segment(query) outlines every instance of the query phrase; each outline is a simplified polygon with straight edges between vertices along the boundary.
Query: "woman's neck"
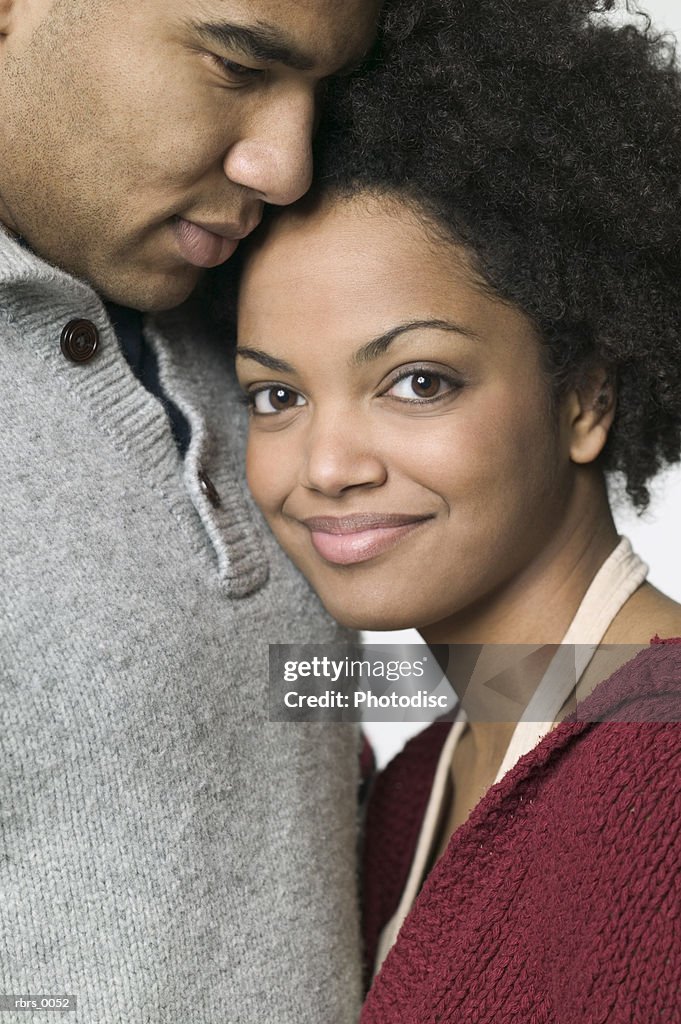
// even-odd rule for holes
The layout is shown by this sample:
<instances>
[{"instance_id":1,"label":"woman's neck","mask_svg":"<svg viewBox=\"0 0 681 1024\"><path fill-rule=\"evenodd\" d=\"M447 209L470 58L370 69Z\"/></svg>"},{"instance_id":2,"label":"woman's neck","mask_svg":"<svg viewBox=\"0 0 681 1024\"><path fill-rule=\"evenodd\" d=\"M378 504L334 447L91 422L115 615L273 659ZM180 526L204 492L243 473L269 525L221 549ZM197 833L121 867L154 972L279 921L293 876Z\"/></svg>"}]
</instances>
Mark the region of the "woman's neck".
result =
<instances>
[{"instance_id":1,"label":"woman's neck","mask_svg":"<svg viewBox=\"0 0 681 1024\"><path fill-rule=\"evenodd\" d=\"M604 484L593 476L583 488L582 500L573 502L560 528L533 561L484 600L445 621L420 630L424 638L433 648L449 681L466 711L477 753L483 759L498 747L507 744L509 727L519 720L547 670L594 578L617 545L618 536L610 511ZM463 645L453 658L450 645Z\"/></svg>"},{"instance_id":2,"label":"woman's neck","mask_svg":"<svg viewBox=\"0 0 681 1024\"><path fill-rule=\"evenodd\" d=\"M618 543L618 535L609 508L604 482L591 479L580 500L574 502L558 531L531 562L507 580L493 592L472 605L439 622L419 629L427 644L560 644L584 596L596 574Z\"/></svg>"}]
</instances>

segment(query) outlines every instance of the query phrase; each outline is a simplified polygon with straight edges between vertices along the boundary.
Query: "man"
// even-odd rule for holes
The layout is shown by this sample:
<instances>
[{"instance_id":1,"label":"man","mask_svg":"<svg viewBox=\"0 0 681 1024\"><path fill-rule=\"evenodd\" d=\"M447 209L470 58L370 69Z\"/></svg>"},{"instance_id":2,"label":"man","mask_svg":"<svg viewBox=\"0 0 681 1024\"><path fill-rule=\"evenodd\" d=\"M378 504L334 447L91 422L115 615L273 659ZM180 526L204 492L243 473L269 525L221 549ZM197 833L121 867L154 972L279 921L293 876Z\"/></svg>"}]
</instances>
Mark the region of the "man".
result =
<instances>
[{"instance_id":1,"label":"man","mask_svg":"<svg viewBox=\"0 0 681 1024\"><path fill-rule=\"evenodd\" d=\"M356 748L351 730L272 724L266 721L267 642L332 641L339 635L258 521L240 479L242 412L228 374L227 345L184 310L163 314L189 297L205 268L223 263L259 221L264 203L289 204L305 193L311 178L310 138L322 80L361 59L373 36L376 4L364 0L0 0L0 447L3 467L0 611L0 809L4 847L0 852L0 997L76 997L78 1021L314 1024L353 1021L360 996L353 855Z\"/></svg>"}]
</instances>

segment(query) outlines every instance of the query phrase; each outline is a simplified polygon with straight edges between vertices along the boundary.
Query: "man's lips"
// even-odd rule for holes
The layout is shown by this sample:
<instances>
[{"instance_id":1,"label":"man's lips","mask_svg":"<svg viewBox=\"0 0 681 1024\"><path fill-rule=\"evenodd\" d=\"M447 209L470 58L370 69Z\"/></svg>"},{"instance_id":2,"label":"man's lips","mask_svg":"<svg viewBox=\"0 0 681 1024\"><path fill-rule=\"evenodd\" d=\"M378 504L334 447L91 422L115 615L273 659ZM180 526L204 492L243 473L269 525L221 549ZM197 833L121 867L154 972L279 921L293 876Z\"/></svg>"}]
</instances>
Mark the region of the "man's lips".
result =
<instances>
[{"instance_id":1,"label":"man's lips","mask_svg":"<svg viewBox=\"0 0 681 1024\"><path fill-rule=\"evenodd\" d=\"M189 263L200 268L208 268L220 265L230 258L236 250L239 240L249 233L249 230L243 230L236 226L232 229L228 227L209 227L178 217L174 227L181 255Z\"/></svg>"},{"instance_id":2,"label":"man's lips","mask_svg":"<svg viewBox=\"0 0 681 1024\"><path fill-rule=\"evenodd\" d=\"M369 560L387 551L433 516L429 515L359 513L341 517L319 516L301 520L310 531L311 541L315 549L326 561L340 565L349 565Z\"/></svg>"}]
</instances>

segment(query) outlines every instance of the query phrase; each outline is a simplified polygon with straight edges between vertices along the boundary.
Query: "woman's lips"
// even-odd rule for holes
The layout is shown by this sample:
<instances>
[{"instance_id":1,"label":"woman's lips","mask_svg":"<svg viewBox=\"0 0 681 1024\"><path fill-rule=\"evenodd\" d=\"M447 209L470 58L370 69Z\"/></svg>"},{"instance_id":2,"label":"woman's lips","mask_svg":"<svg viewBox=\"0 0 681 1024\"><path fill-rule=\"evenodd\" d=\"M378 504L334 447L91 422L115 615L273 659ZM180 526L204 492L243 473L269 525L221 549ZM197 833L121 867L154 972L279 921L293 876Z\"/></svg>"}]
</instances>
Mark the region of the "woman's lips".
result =
<instances>
[{"instance_id":1,"label":"woman's lips","mask_svg":"<svg viewBox=\"0 0 681 1024\"><path fill-rule=\"evenodd\" d=\"M348 565L367 561L387 551L432 517L428 516L413 516L402 514L387 514L381 515L360 513L343 517L312 517L302 521L309 528L313 547L326 561L340 565Z\"/></svg>"},{"instance_id":2,"label":"woman's lips","mask_svg":"<svg viewBox=\"0 0 681 1024\"><path fill-rule=\"evenodd\" d=\"M223 263L232 256L238 245L239 238L227 237L180 217L176 223L176 234L181 255L189 263L200 268L209 268L217 266Z\"/></svg>"}]
</instances>

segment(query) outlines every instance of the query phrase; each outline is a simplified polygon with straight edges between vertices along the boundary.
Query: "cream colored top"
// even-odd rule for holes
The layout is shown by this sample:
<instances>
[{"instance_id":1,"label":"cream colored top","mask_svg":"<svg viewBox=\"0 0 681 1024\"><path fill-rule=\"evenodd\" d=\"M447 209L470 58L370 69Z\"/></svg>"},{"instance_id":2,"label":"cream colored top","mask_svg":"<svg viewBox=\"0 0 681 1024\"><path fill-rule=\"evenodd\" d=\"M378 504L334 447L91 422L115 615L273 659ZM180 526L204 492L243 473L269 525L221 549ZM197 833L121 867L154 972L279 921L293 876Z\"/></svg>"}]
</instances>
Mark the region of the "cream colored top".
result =
<instances>
[{"instance_id":1,"label":"cream colored top","mask_svg":"<svg viewBox=\"0 0 681 1024\"><path fill-rule=\"evenodd\" d=\"M558 650L516 727L496 777L495 784L554 727L558 714L577 683L577 696L579 700L579 682L611 623L624 604L646 578L649 568L633 551L628 539L623 537L597 573L583 598ZM440 824L446 811L451 764L454 752L467 724L465 713L461 711L454 722L440 754L428 803L407 882L397 910L382 932L378 947L376 971L380 968L421 888L428 865L434 856ZM569 671L565 671L564 661L570 659Z\"/></svg>"}]
</instances>

